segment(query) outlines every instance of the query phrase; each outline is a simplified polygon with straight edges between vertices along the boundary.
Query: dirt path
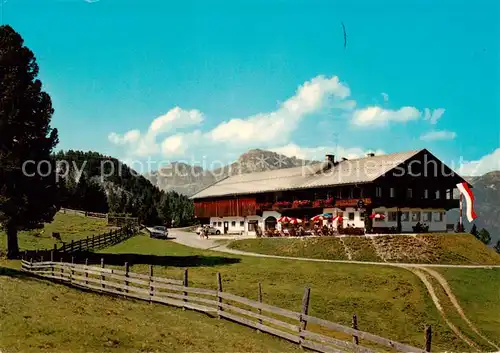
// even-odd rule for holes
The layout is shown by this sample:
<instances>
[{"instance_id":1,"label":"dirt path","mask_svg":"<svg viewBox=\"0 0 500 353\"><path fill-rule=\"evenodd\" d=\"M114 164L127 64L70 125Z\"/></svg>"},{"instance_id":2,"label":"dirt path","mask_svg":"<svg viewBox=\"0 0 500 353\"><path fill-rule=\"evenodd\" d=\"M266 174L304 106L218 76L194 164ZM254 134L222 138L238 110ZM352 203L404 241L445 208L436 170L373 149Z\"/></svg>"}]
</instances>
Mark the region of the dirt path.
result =
<instances>
[{"instance_id":1,"label":"dirt path","mask_svg":"<svg viewBox=\"0 0 500 353\"><path fill-rule=\"evenodd\" d=\"M464 311L459 304L457 299L453 293L450 286L446 280L441 274L434 270L426 268L420 268L436 279L443 288L447 296L450 300L454 307L461 317L476 334L493 347L498 351L500 351L500 347L496 344L483 335L473 323L469 320Z\"/></svg>"},{"instance_id":2,"label":"dirt path","mask_svg":"<svg viewBox=\"0 0 500 353\"><path fill-rule=\"evenodd\" d=\"M350 250L346 244L345 243L342 237L339 238L339 239L343 246L344 250L345 253L348 259L348 260L352 260L352 254Z\"/></svg>"},{"instance_id":3,"label":"dirt path","mask_svg":"<svg viewBox=\"0 0 500 353\"><path fill-rule=\"evenodd\" d=\"M424 269L410 268L406 268L410 271L416 275L423 282L426 287L429 294L434 304L440 313L446 323L453 332L461 339L472 348L479 350L479 347L472 341L468 338L448 319L442 306L435 292L434 288L426 276L422 271Z\"/></svg>"},{"instance_id":4,"label":"dirt path","mask_svg":"<svg viewBox=\"0 0 500 353\"><path fill-rule=\"evenodd\" d=\"M424 267L445 268L480 268L485 269L500 268L500 265L455 265L433 264L418 264L406 263L384 262L353 261L349 260L339 260L317 259L272 255L268 255L237 250L229 248L223 244L219 244L214 240L221 239L230 239L234 240L243 239L241 236L239 238L218 236L217 238L213 237L209 239L200 239L198 235L194 233L171 229L170 235L175 238L173 241L180 244L201 249L210 249L216 251L238 255L245 256L271 258L302 261L333 263L341 263L367 265L388 266L402 266L416 268Z\"/></svg>"}]
</instances>

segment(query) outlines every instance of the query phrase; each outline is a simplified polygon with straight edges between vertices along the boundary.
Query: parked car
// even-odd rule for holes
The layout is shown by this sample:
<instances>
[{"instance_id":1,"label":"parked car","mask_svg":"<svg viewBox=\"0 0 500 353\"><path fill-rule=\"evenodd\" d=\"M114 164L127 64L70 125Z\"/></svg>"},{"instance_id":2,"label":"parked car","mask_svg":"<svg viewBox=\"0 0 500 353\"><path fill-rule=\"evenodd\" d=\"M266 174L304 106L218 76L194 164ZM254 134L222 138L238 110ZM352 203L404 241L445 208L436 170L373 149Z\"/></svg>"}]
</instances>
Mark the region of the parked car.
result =
<instances>
[{"instance_id":1,"label":"parked car","mask_svg":"<svg viewBox=\"0 0 500 353\"><path fill-rule=\"evenodd\" d=\"M212 226L208 226L208 225L206 226L201 226L196 229L196 234L200 235L201 232L203 228L207 228L208 230L208 234L211 235L219 235L221 234L220 230L219 230Z\"/></svg>"},{"instance_id":2,"label":"parked car","mask_svg":"<svg viewBox=\"0 0 500 353\"><path fill-rule=\"evenodd\" d=\"M150 236L151 238L162 239L167 239L168 237L168 230L166 227L162 226L156 226L154 227L149 229L150 231Z\"/></svg>"}]
</instances>

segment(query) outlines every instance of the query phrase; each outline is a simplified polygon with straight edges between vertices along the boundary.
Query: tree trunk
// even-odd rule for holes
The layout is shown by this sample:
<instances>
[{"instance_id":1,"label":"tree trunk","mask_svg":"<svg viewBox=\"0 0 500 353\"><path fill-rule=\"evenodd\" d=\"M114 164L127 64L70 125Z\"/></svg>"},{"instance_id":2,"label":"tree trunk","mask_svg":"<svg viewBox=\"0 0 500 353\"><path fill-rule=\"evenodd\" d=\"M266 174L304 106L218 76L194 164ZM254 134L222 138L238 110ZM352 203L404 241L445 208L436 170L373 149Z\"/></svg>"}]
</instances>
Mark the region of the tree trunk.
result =
<instances>
[{"instance_id":1,"label":"tree trunk","mask_svg":"<svg viewBox=\"0 0 500 353\"><path fill-rule=\"evenodd\" d=\"M6 234L7 232L7 258L10 259L14 259L18 257L19 253L18 239L17 234L18 232L16 227L12 225L7 225Z\"/></svg>"}]
</instances>

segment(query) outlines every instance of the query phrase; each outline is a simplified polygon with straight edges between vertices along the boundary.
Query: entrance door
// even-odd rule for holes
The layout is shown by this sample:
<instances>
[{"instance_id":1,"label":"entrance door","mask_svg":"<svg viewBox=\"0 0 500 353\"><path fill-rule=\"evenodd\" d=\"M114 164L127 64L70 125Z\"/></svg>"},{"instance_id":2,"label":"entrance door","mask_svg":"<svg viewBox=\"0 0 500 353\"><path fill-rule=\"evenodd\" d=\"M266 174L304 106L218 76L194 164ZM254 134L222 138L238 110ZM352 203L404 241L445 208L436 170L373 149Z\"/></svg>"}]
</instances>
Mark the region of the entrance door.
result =
<instances>
[{"instance_id":1,"label":"entrance door","mask_svg":"<svg viewBox=\"0 0 500 353\"><path fill-rule=\"evenodd\" d=\"M229 223L228 221L224 221L224 234L227 234L228 232L229 227Z\"/></svg>"}]
</instances>

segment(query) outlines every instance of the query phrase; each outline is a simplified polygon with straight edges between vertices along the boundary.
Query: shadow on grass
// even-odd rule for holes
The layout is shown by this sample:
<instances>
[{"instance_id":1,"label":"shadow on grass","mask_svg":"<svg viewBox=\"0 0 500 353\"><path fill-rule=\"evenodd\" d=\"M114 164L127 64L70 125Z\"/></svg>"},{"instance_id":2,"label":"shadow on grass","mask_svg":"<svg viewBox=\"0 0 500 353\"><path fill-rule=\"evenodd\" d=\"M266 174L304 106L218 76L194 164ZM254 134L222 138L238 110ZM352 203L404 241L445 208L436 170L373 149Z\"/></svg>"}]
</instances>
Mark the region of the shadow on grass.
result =
<instances>
[{"instance_id":1,"label":"shadow on grass","mask_svg":"<svg viewBox=\"0 0 500 353\"><path fill-rule=\"evenodd\" d=\"M53 260L67 262L83 263L87 260L89 265L93 265L100 264L102 258L105 265L110 265L123 266L126 262L130 265L149 264L159 266L188 267L215 266L234 264L238 263L242 260L238 258L219 256L206 256L202 255L184 256L169 256L151 255L128 253L121 253L117 254L111 253L98 253L84 251L80 252L75 252L70 254L58 252L53 254ZM39 252L25 252L24 256L26 260L33 259L33 261L50 261L51 255L49 251Z\"/></svg>"},{"instance_id":2,"label":"shadow on grass","mask_svg":"<svg viewBox=\"0 0 500 353\"><path fill-rule=\"evenodd\" d=\"M5 276L13 278L28 279L33 279L33 277L29 274L20 270L14 268L4 267L0 267L0 276Z\"/></svg>"}]
</instances>

